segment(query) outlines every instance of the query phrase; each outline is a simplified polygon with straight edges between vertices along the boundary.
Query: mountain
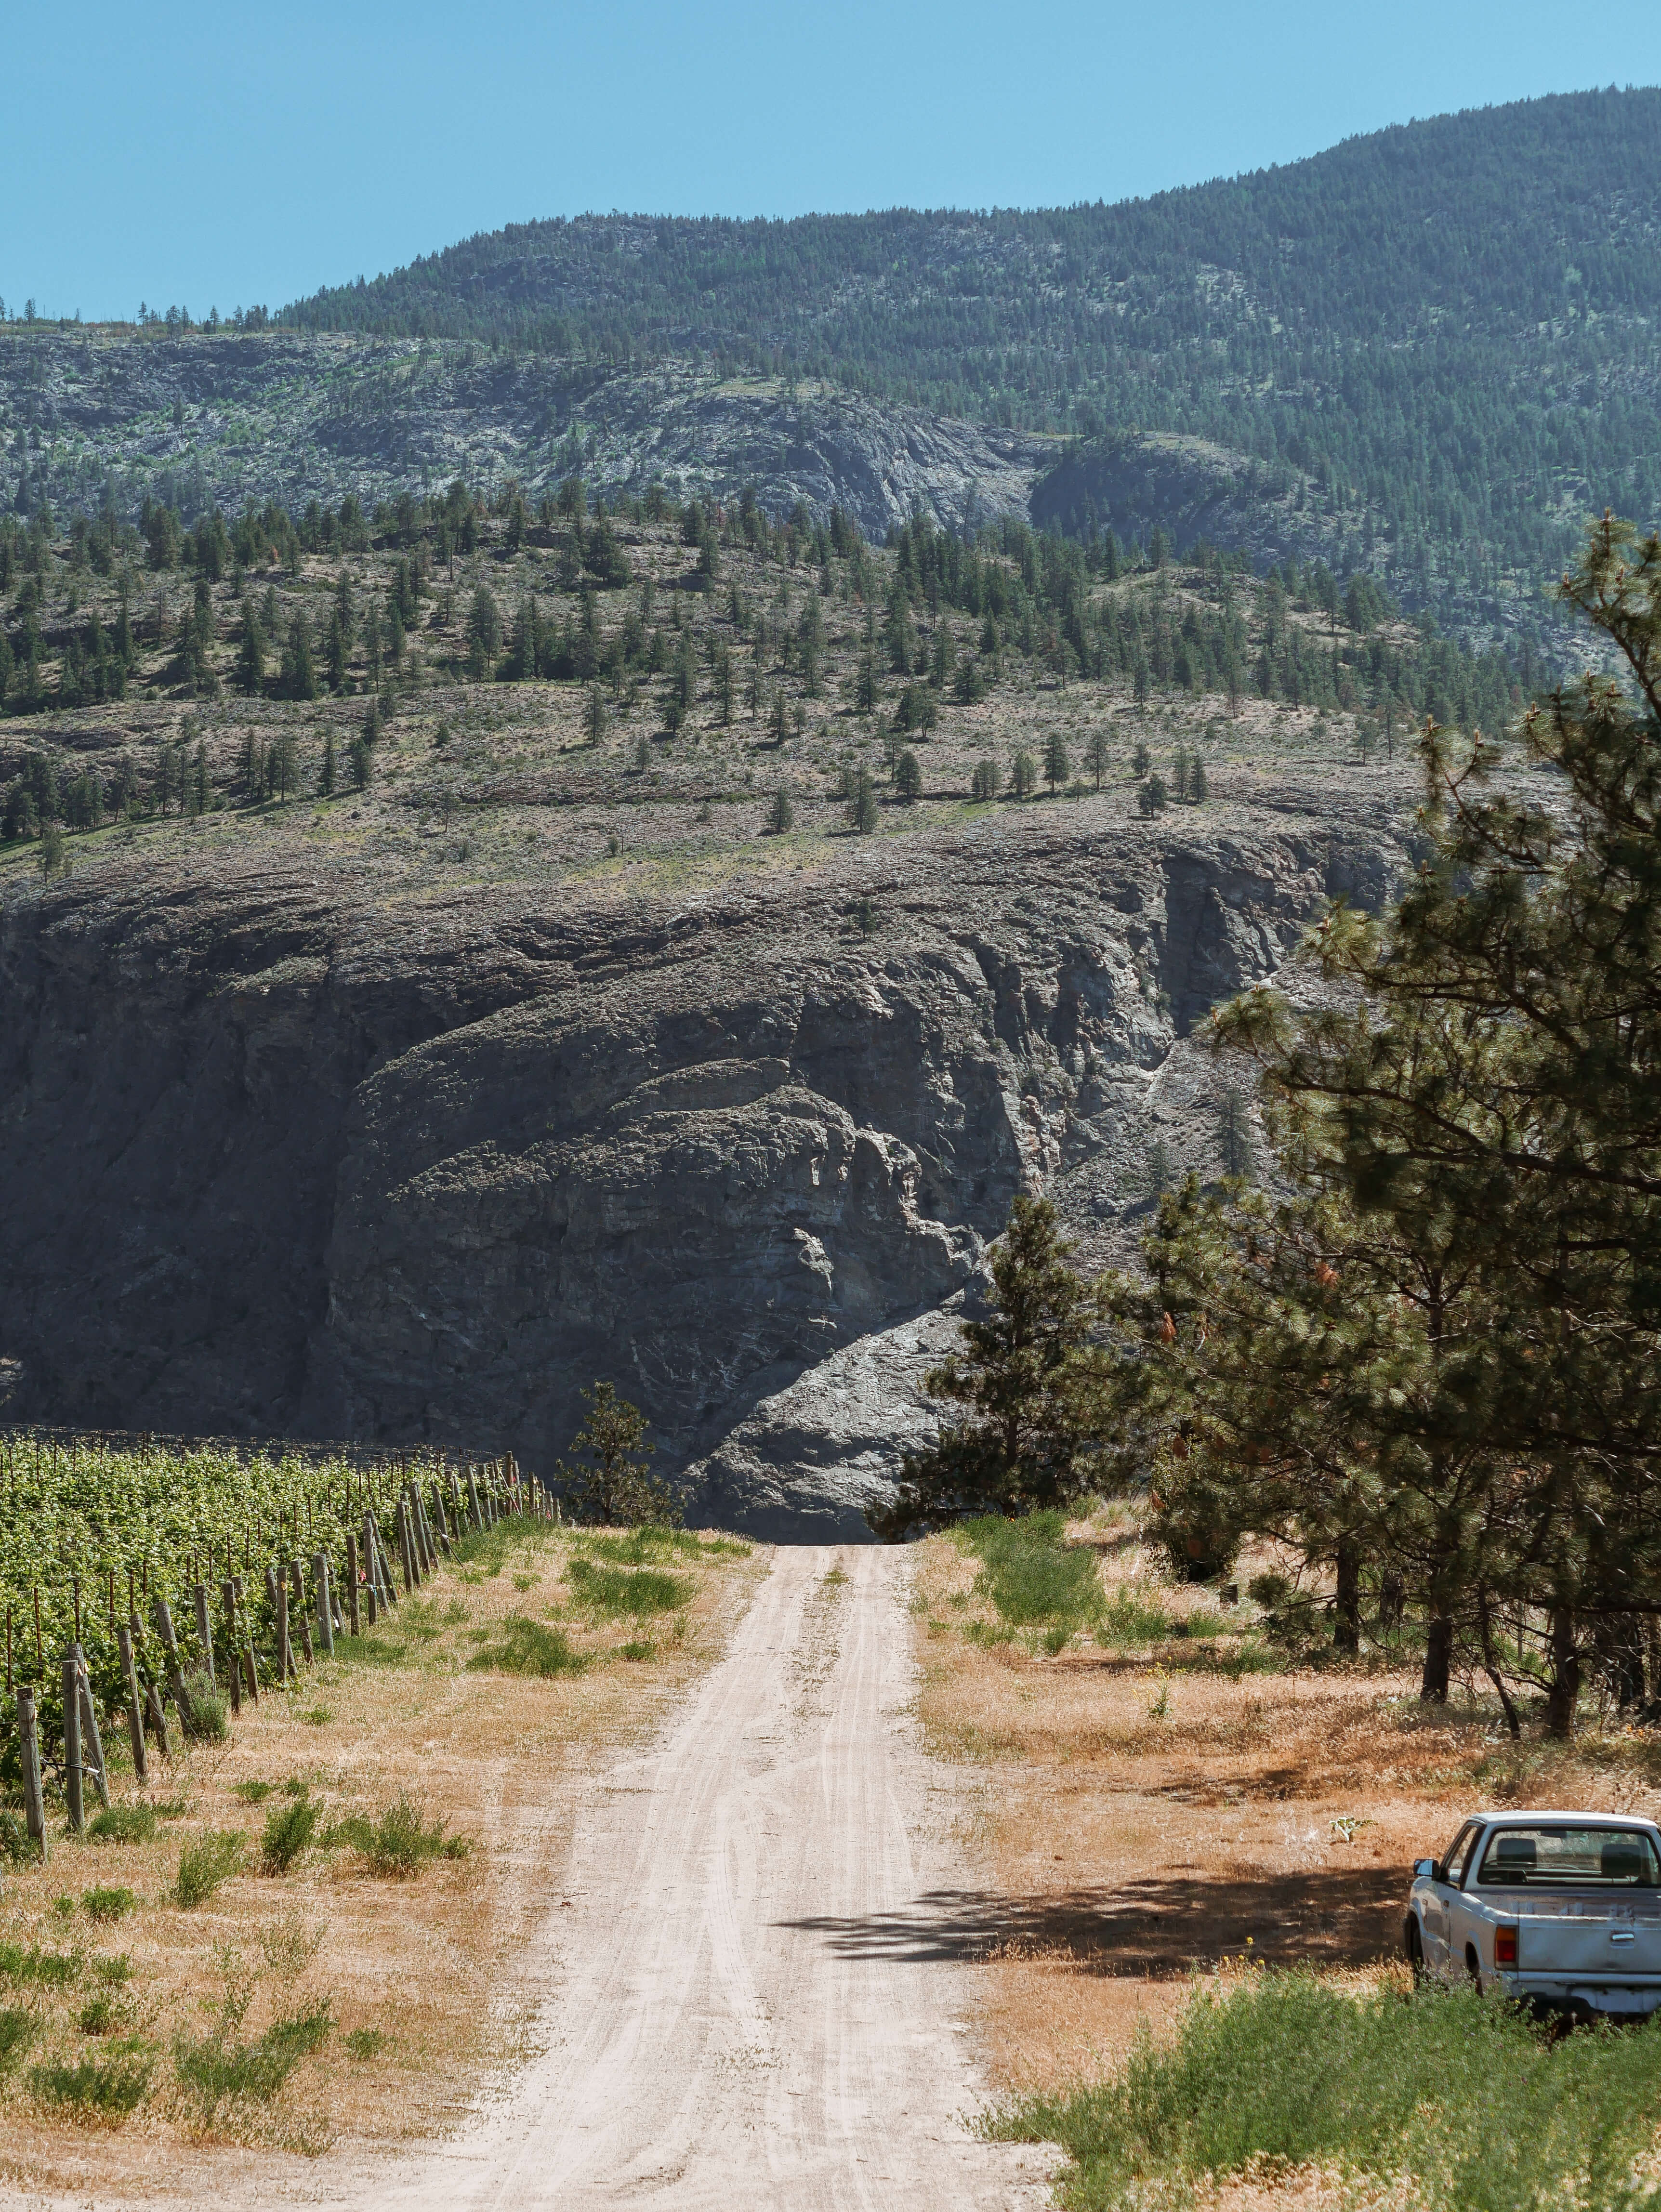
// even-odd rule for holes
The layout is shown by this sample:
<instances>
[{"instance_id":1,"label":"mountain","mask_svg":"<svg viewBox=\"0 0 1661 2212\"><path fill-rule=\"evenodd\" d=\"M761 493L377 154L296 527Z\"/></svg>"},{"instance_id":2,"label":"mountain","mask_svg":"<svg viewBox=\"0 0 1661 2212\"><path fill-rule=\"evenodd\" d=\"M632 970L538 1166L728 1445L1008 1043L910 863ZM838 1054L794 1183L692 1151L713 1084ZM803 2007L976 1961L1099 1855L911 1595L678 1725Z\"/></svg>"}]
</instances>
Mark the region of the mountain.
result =
<instances>
[{"instance_id":1,"label":"mountain","mask_svg":"<svg viewBox=\"0 0 1661 2212\"><path fill-rule=\"evenodd\" d=\"M1608 505L1650 520L1661 498L1656 316L1661 307L1661 91L1581 93L1439 118L1352 139L1308 161L1117 205L981 214L902 210L767 222L612 216L524 224L473 239L371 282L320 292L282 311L289 328L475 341L612 366L703 356L715 369L815 379L974 422L1106 441L1129 431L1202 440L1256 464L1268 496L1312 506L1339 540L1339 564L1377 568L1407 598L1472 622L1514 622L1561 562L1584 513Z\"/></svg>"}]
</instances>

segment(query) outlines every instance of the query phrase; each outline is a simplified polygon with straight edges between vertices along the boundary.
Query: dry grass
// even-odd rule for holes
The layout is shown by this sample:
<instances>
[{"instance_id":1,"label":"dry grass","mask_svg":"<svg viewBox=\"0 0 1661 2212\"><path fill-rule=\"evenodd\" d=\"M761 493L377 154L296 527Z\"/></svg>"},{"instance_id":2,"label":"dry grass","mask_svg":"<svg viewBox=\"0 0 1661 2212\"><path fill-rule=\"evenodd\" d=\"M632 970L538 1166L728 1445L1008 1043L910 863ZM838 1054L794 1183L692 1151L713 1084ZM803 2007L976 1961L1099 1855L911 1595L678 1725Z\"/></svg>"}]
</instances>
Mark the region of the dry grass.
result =
<instances>
[{"instance_id":1,"label":"dry grass","mask_svg":"<svg viewBox=\"0 0 1661 2212\"><path fill-rule=\"evenodd\" d=\"M396 2140L441 2129L470 2104L484 2076L509 2057L527 2008L515 1964L557 1891L578 1785L598 1751L650 1728L678 1691L715 1657L761 1565L736 1548L675 1559L697 1588L676 1627L656 1624L650 1658L622 1656L630 1626L565 1610L570 1541L510 1527L501 1559L445 1571L341 1657L319 1661L287 1694L269 1691L234 1724L229 1743L153 1764L151 1788L118 1790L118 1801L151 1802L163 1815L150 1842L100 1844L56 1834L48 1866L8 1881L6 1940L81 1956L74 1983L62 1992L0 1988L0 2003L38 2005L41 2032L1 2092L0 2181L34 2202L54 2191L145 2193L175 2180L177 2155L189 2147L192 2190L219 2191L259 2158ZM225 2107L209 2130L174 2082L174 2039L204 2037L252 1984L242 2039L328 2004L334 2030L271 2104ZM302 1788L325 1808L320 1824L380 1813L406 1790L432 1821L472 1845L464 1857L433 1859L414 1881L378 1879L350 1847L309 1850L281 1878L256 1873L265 1820ZM29 2067L46 2058L106 2055L112 2033L137 2035L155 2061L149 2100L119 2130L64 2120L30 2096ZM546 1680L470 1668L467 1659L511 1612L547 1619L551 1607L589 1667ZM191 1911L171 1901L181 1847L211 1830L240 1832L247 1869ZM117 1881L137 1893L137 1908L117 1926L98 1926L81 1908L84 1893ZM76 2025L83 2007L101 1992L114 2018L94 2040ZM100 1960L128 1959L125 1982L101 1979Z\"/></svg>"},{"instance_id":2,"label":"dry grass","mask_svg":"<svg viewBox=\"0 0 1661 2212\"><path fill-rule=\"evenodd\" d=\"M1494 1715L1473 1699L1428 1716L1418 1705L1416 1677L1359 1667L1229 1672L1273 1659L1256 1637L1249 1606L1220 1613L1212 1593L1172 1583L1123 1516L1075 1525L1074 1537L1096 1545L1109 1597L1127 1586L1193 1632L1122 1647L1081 1637L1055 1658L1019 1642L981 1643L997 1624L976 1585L975 1559L946 1538L919 1547L916 1607L923 1682L921 1713L935 1750L978 1769L981 1892L968 1904L985 1962L980 2007L992 2077L999 2087L1045 2090L1112 2068L1144 2019L1156 2027L1175 2016L1196 1974L1226 1971L1229 1959L1311 1961L1332 1972L1372 1979L1394 1952L1413 1858L1440 1850L1473 1803L1531 1798L1590 1806L1661 1806L1661 1747L1643 1733L1592 1726L1573 1748L1506 1742Z\"/></svg>"}]
</instances>

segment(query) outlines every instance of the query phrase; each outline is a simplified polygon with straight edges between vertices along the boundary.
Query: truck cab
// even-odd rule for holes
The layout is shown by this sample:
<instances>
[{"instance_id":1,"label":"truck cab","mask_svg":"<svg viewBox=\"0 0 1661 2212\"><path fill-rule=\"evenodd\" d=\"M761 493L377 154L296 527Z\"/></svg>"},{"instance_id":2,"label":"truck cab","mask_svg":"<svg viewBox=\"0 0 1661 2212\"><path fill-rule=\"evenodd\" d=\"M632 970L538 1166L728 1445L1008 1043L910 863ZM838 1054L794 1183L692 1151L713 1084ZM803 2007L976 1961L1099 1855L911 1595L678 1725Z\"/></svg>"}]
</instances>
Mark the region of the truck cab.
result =
<instances>
[{"instance_id":1,"label":"truck cab","mask_svg":"<svg viewBox=\"0 0 1661 2212\"><path fill-rule=\"evenodd\" d=\"M1640 2018L1661 2008L1661 1827L1630 1817L1547 1809L1479 1813L1466 1819L1439 1859L1417 1861L1403 1929L1404 1950L1416 1973L1501 1993L1542 2012Z\"/></svg>"}]
</instances>

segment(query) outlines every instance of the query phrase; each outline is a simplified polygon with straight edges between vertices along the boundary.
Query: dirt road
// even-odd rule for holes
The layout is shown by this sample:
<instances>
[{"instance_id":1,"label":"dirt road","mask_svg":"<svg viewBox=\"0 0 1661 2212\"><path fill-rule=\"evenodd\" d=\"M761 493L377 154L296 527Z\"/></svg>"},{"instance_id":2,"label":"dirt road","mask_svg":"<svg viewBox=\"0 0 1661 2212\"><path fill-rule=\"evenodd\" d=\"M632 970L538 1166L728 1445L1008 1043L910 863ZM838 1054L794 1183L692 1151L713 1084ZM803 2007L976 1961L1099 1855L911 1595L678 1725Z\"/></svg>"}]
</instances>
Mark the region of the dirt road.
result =
<instances>
[{"instance_id":1,"label":"dirt road","mask_svg":"<svg viewBox=\"0 0 1661 2212\"><path fill-rule=\"evenodd\" d=\"M981 2100L964 2019L963 1967L937 1941L929 1899L954 1881L952 1812L906 1710L914 1686L905 1611L909 1563L888 1548L782 1548L727 1653L657 1747L599 1777L580 1817L567 1885L553 1905L532 1969L548 1991L533 2033L538 2052L491 2111L452 2143L377 2179L376 2202L409 2212L639 2206L802 2212L823 2208L953 2212L1042 2203L1041 2159L972 2139L964 2123Z\"/></svg>"}]
</instances>

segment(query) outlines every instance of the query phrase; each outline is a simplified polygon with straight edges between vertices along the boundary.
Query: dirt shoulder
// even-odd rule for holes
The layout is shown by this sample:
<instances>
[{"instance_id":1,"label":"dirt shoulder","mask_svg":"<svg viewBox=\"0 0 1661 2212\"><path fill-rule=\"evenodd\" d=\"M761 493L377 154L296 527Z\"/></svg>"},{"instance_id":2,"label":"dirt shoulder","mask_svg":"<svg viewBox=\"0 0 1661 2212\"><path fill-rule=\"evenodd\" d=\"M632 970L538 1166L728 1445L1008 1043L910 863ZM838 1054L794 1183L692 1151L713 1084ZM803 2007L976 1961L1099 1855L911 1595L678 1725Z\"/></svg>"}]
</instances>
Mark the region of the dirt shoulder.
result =
<instances>
[{"instance_id":1,"label":"dirt shoulder","mask_svg":"<svg viewBox=\"0 0 1661 2212\"><path fill-rule=\"evenodd\" d=\"M1385 1669L1287 1664L1264 1639L1247 1606L1220 1620L1214 1594L1171 1583L1131 1523L1104 1518L1074 1527L1073 1538L1094 1547L1110 1607L1104 1626L1049 1656L1039 1635L1010 1629L985 1594L976 1555L946 1537L920 1547L915 1626L923 1678L920 1710L932 1749L977 1771L977 1888L954 1905L956 1942L980 1962L975 1996L991 2081L1002 2089L1047 2089L1115 2069L1142 2021L1159 2032L1189 1996L1194 1980L1238 1960L1309 1963L1340 1977L1371 1979L1396 1954L1412 1859L1444 1847L1462 1814L1477 1802L1661 1808L1661 1747L1644 1733L1594 1721L1573 1748L1508 1741L1497 1717L1473 1698L1429 1713L1418 1705L1416 1677ZM1142 1625L1142 1635L1112 1634L1114 1620Z\"/></svg>"},{"instance_id":2,"label":"dirt shoulder","mask_svg":"<svg viewBox=\"0 0 1661 2212\"><path fill-rule=\"evenodd\" d=\"M597 1760L648 1735L721 1650L767 1564L747 1547L690 1539L664 1553L505 1522L468 1563L443 1568L379 1626L234 1719L228 1741L152 1760L149 1788L135 1787L119 1729L110 1731L114 1802L157 1815L149 1839L124 1844L69 1838L57 1819L48 1865L6 1875L0 2014L26 2015L22 2039L0 2085L0 2194L31 2202L176 2194L186 2155L192 2194L271 2183L289 2166L444 2132L512 2055L529 1996L518 1987L519 1961L557 1887L583 1779ZM216 2100L179 2078L179 2045L245 2052L283 2021L314 2021L323 2013L328 2029L270 2098L236 2082ZM40 2069L123 2063L149 2069L149 2093L125 2121L53 2100ZM361 1844L402 1796L464 1855L430 1855L411 1879L391 1875ZM215 1833L237 1838L243 1869L190 1911L175 1901L181 1856ZM313 1843L284 1874L258 1871L267 1820L301 1802L319 1808ZM520 1665L562 1665L551 1674L502 1671L510 1615L536 1628L516 1631ZM119 1917L99 1921L97 1891L132 1893Z\"/></svg>"}]
</instances>

